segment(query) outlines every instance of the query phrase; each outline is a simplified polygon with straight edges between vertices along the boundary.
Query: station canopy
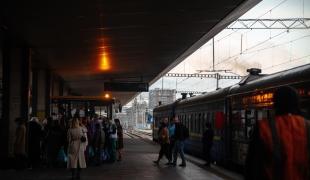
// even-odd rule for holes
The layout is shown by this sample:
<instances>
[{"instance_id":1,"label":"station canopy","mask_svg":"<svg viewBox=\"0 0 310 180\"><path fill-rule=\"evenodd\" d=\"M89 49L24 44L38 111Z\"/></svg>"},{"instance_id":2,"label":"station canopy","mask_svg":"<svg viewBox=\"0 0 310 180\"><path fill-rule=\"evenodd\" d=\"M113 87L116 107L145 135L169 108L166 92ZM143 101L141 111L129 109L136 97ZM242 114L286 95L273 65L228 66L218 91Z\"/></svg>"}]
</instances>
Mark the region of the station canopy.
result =
<instances>
[{"instance_id":1,"label":"station canopy","mask_svg":"<svg viewBox=\"0 0 310 180\"><path fill-rule=\"evenodd\" d=\"M143 82L151 84L196 50L232 22L258 3L260 0L217 0L213 1L201 0L194 1L172 0L55 0L51 1L37 0L20 1L14 0L6 0L1 2L2 28L6 29L15 37L19 37L32 47L33 53L32 63L39 67L47 67L63 78L66 84L71 88L74 93L86 96L97 96L104 93L104 82ZM125 105L137 92L111 92L113 96L120 100Z\"/></svg>"}]
</instances>

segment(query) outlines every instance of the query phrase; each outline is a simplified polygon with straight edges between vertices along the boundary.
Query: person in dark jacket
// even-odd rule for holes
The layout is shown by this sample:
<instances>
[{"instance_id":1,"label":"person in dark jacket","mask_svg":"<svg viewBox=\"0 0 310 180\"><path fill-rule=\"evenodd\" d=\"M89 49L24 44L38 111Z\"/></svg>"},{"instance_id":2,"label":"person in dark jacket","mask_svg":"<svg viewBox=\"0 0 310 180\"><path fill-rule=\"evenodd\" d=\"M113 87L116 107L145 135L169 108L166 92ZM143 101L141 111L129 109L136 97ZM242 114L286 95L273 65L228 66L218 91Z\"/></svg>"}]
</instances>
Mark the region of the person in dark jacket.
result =
<instances>
[{"instance_id":1,"label":"person in dark jacket","mask_svg":"<svg viewBox=\"0 0 310 180\"><path fill-rule=\"evenodd\" d=\"M211 156L210 152L213 144L213 141L214 133L210 123L207 122L206 125L206 129L204 133L203 134L202 140L203 148L203 154L205 158L206 164L204 165L209 166L210 166L211 160Z\"/></svg>"},{"instance_id":2,"label":"person in dark jacket","mask_svg":"<svg viewBox=\"0 0 310 180\"><path fill-rule=\"evenodd\" d=\"M101 147L102 143L101 145L102 139L102 132L101 127L99 123L98 122L95 126L95 132L94 132L92 145L94 149L95 157L95 163L98 167L101 163L101 158L100 160L101 154Z\"/></svg>"},{"instance_id":3,"label":"person in dark jacket","mask_svg":"<svg viewBox=\"0 0 310 180\"><path fill-rule=\"evenodd\" d=\"M43 130L38 118L36 117L32 117L29 123L29 154L30 164L30 168L38 168L40 165L40 161L41 161L40 157L41 151L41 141L43 134Z\"/></svg>"},{"instance_id":4,"label":"person in dark jacket","mask_svg":"<svg viewBox=\"0 0 310 180\"><path fill-rule=\"evenodd\" d=\"M175 136L174 134L175 140L175 144L173 160L173 166L176 166L178 155L179 153L182 160L182 163L178 166L185 167L186 167L186 162L184 154L184 150L185 140L187 137L186 132L186 128L179 120L177 116L174 117L175 129Z\"/></svg>"},{"instance_id":5,"label":"person in dark jacket","mask_svg":"<svg viewBox=\"0 0 310 180\"><path fill-rule=\"evenodd\" d=\"M116 149L118 154L117 161L121 161L122 159L122 151L124 147L123 140L123 129L120 123L120 120L118 119L113 120L115 121L115 124L117 128L117 144Z\"/></svg>"}]
</instances>

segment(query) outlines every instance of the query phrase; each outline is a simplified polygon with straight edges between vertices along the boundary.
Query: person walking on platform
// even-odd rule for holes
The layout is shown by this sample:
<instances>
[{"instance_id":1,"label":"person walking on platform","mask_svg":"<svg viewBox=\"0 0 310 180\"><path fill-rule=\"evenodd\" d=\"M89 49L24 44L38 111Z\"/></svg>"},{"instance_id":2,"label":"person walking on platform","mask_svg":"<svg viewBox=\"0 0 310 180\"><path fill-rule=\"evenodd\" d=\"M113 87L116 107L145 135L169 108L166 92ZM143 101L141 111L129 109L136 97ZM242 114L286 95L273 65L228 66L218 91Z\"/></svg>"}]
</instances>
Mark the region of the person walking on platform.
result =
<instances>
[{"instance_id":1,"label":"person walking on platform","mask_svg":"<svg viewBox=\"0 0 310 180\"><path fill-rule=\"evenodd\" d=\"M118 154L117 161L121 161L122 159L122 150L124 146L123 143L123 129L120 123L120 120L118 119L116 119L114 120L117 128L117 147L116 147Z\"/></svg>"},{"instance_id":2,"label":"person walking on platform","mask_svg":"<svg viewBox=\"0 0 310 180\"><path fill-rule=\"evenodd\" d=\"M161 147L159 153L158 158L155 162L154 160L153 162L158 165L159 163L164 154L168 160L169 163L171 160L169 156L169 143L170 145L169 136L169 131L167 127L168 123L168 118L164 118L164 121L162 123L162 128L161 126L158 138L159 136L159 142Z\"/></svg>"},{"instance_id":3,"label":"person walking on platform","mask_svg":"<svg viewBox=\"0 0 310 180\"><path fill-rule=\"evenodd\" d=\"M76 179L80 179L80 173L81 169L86 168L85 151L85 143L87 142L85 134L82 127L80 127L78 118L74 118L72 121L72 126L68 131L67 137L69 142L68 149L68 157L67 168L70 168L72 172L72 180Z\"/></svg>"},{"instance_id":4,"label":"person walking on platform","mask_svg":"<svg viewBox=\"0 0 310 180\"><path fill-rule=\"evenodd\" d=\"M246 163L245 180L249 179L253 180L257 179L262 180L268 179L283 180L303 180L310 179L310 172L309 165L310 159L309 155L310 147L310 126L309 121L304 119L300 114L298 98L298 95L295 89L285 86L286 87L281 87L275 91L273 98L274 103L275 117L258 121L253 132L252 141L250 144Z\"/></svg>"},{"instance_id":5,"label":"person walking on platform","mask_svg":"<svg viewBox=\"0 0 310 180\"><path fill-rule=\"evenodd\" d=\"M174 122L171 122L169 126L168 125L169 135L169 140L170 142L168 150L169 160L169 162L165 164L167 165L171 165L173 164L172 162L173 152L175 144L175 136L174 138L175 132L175 126Z\"/></svg>"},{"instance_id":6,"label":"person walking on platform","mask_svg":"<svg viewBox=\"0 0 310 180\"><path fill-rule=\"evenodd\" d=\"M177 116L174 117L175 127L175 145L173 159L173 166L176 166L178 155L179 153L183 162L178 166L185 167L186 167L186 162L184 152L184 148L186 137L187 139L189 135L188 130L179 120Z\"/></svg>"},{"instance_id":7,"label":"person walking on platform","mask_svg":"<svg viewBox=\"0 0 310 180\"><path fill-rule=\"evenodd\" d=\"M203 154L205 158L206 162L205 166L210 166L211 160L211 156L210 152L213 144L213 141L214 133L210 123L207 122L206 125L206 129L204 133L203 134L202 140L203 148Z\"/></svg>"},{"instance_id":8,"label":"person walking on platform","mask_svg":"<svg viewBox=\"0 0 310 180\"><path fill-rule=\"evenodd\" d=\"M38 168L40 165L41 161L40 157L41 153L41 141L43 137L43 128L38 118L36 117L32 117L29 123L29 143L28 141L29 146L28 150L30 162L30 168Z\"/></svg>"}]
</instances>

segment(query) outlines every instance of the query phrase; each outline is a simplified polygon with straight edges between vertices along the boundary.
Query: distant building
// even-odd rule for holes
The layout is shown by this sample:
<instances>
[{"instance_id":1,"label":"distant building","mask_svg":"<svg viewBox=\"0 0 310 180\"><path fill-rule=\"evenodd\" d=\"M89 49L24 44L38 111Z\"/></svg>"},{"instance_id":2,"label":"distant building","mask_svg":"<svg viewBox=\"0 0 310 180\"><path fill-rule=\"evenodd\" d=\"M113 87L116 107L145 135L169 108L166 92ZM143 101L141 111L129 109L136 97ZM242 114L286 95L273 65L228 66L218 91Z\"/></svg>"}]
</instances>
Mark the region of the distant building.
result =
<instances>
[{"instance_id":1,"label":"distant building","mask_svg":"<svg viewBox=\"0 0 310 180\"><path fill-rule=\"evenodd\" d=\"M176 98L176 90L172 89L161 89L157 88L153 90L150 90L149 93L149 109L153 109L160 104L159 103L160 101L162 105L174 102Z\"/></svg>"}]
</instances>

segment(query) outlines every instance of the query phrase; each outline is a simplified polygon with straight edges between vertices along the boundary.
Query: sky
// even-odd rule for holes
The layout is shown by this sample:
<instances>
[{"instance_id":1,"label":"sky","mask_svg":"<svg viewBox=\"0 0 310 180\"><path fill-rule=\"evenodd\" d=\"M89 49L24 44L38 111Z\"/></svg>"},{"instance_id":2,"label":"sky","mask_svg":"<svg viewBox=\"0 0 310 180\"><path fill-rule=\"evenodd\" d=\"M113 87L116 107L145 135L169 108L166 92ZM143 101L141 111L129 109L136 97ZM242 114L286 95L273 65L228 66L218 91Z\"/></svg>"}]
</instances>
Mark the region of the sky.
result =
<instances>
[{"instance_id":1,"label":"sky","mask_svg":"<svg viewBox=\"0 0 310 180\"><path fill-rule=\"evenodd\" d=\"M231 70L231 75L246 75L246 69L251 68L261 68L263 74L269 74L281 71L306 64L310 63L310 29L302 30L290 29L292 30L270 30L266 29L260 30L236 30L224 29L214 37L215 57L215 69L224 69ZM306 18L310 18L310 0L264 0L250 10L238 19L261 19ZM192 91L207 92L216 90L216 79L184 78L163 77L149 87L152 89L159 88L168 89L172 89ZM198 73L197 70L211 70L213 57L212 50L212 39L204 45L169 72L170 73ZM223 88L235 84L240 80L219 80L219 86ZM310 26L310 21L305 22ZM177 94L178 99L181 95Z\"/></svg>"}]
</instances>

